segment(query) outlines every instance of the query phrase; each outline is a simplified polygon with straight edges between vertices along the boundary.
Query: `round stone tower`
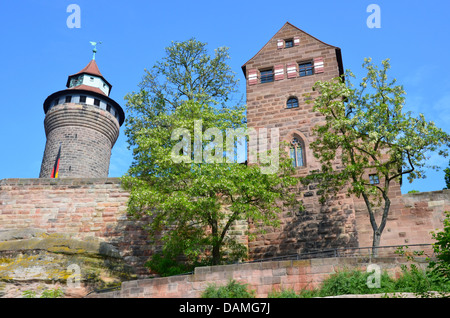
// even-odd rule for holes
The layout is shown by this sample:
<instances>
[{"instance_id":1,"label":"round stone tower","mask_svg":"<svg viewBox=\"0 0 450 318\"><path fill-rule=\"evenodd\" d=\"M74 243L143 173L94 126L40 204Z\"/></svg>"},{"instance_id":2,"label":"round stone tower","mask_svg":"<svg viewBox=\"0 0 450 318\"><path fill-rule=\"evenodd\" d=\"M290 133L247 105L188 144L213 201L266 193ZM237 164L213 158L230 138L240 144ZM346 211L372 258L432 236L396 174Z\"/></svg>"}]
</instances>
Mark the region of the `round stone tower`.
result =
<instances>
[{"instance_id":1,"label":"round stone tower","mask_svg":"<svg viewBox=\"0 0 450 318\"><path fill-rule=\"evenodd\" d=\"M94 54L93 58L86 67L77 73L68 77L66 89L54 93L47 97L44 103L45 118L44 123L47 139L39 178L68 177L85 178L108 177L111 151L119 135L119 130L125 119L124 112L120 105L109 97L112 86L99 71ZM58 174L54 175L56 169Z\"/></svg>"}]
</instances>

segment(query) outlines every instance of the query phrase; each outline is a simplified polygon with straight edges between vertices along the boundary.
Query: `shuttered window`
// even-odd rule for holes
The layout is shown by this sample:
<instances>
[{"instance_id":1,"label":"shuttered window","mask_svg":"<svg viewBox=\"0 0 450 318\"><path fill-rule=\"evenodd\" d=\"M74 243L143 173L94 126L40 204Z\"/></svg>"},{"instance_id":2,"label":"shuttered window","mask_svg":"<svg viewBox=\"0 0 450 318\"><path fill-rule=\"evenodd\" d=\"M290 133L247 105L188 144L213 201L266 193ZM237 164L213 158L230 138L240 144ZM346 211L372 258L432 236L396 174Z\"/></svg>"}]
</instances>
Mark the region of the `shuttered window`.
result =
<instances>
[{"instance_id":1,"label":"shuttered window","mask_svg":"<svg viewBox=\"0 0 450 318\"><path fill-rule=\"evenodd\" d=\"M273 69L268 69L270 70L264 70L260 72L260 77L261 83L266 83L275 81L274 80L274 74Z\"/></svg>"},{"instance_id":2,"label":"shuttered window","mask_svg":"<svg viewBox=\"0 0 450 318\"><path fill-rule=\"evenodd\" d=\"M312 62L305 62L299 64L299 76L302 77L306 76L313 75L314 71L313 70L313 66Z\"/></svg>"}]
</instances>

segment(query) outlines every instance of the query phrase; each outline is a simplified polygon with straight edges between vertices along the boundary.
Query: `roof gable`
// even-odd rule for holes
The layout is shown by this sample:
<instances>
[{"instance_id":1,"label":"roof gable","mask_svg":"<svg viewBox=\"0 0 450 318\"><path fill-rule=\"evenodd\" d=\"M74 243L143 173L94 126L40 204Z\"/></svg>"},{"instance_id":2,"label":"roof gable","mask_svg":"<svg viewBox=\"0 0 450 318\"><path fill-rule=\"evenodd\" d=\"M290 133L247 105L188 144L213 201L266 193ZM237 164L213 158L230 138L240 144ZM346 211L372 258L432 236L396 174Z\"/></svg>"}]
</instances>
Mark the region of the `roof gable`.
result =
<instances>
[{"instance_id":1,"label":"roof gable","mask_svg":"<svg viewBox=\"0 0 450 318\"><path fill-rule=\"evenodd\" d=\"M284 39L291 38L295 36L301 37L300 38L301 43L306 41L312 42L316 42L327 47L337 49L340 53L340 48L326 43L316 38L300 29L288 22L286 22L283 26L263 47L250 59L241 67L244 73L244 76L246 76L246 69L247 65L255 61L261 56L265 54L269 54L278 51L277 44L278 39Z\"/></svg>"}]
</instances>

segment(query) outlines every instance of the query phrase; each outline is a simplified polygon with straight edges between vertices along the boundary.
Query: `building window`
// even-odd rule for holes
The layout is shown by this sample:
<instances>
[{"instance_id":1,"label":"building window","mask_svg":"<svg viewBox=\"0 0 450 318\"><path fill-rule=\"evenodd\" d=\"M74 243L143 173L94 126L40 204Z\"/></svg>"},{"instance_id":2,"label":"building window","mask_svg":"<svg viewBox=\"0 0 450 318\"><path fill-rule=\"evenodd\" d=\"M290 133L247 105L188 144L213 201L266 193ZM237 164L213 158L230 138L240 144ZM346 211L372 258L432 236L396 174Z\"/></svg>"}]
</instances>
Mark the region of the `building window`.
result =
<instances>
[{"instance_id":1,"label":"building window","mask_svg":"<svg viewBox=\"0 0 450 318\"><path fill-rule=\"evenodd\" d=\"M298 101L299 100L295 97L290 97L287 101L287 108L295 108L299 106Z\"/></svg>"},{"instance_id":2,"label":"building window","mask_svg":"<svg viewBox=\"0 0 450 318\"><path fill-rule=\"evenodd\" d=\"M306 76L313 75L313 63L311 62L307 62L303 63L299 63L299 76L302 77Z\"/></svg>"},{"instance_id":3,"label":"building window","mask_svg":"<svg viewBox=\"0 0 450 318\"><path fill-rule=\"evenodd\" d=\"M369 175L369 178L370 184L374 185L379 184L379 178L377 174L373 174Z\"/></svg>"},{"instance_id":4,"label":"building window","mask_svg":"<svg viewBox=\"0 0 450 318\"><path fill-rule=\"evenodd\" d=\"M292 161L293 166L296 167L300 167L304 166L304 149L302 143L299 138L295 137L294 137L291 142L290 153L290 157Z\"/></svg>"},{"instance_id":5,"label":"building window","mask_svg":"<svg viewBox=\"0 0 450 318\"><path fill-rule=\"evenodd\" d=\"M65 103L70 103L71 101L72 96L66 96L65 99Z\"/></svg>"},{"instance_id":6,"label":"building window","mask_svg":"<svg viewBox=\"0 0 450 318\"><path fill-rule=\"evenodd\" d=\"M55 98L53 105L55 106L59 104L59 98L57 98L56 100Z\"/></svg>"},{"instance_id":7,"label":"building window","mask_svg":"<svg viewBox=\"0 0 450 318\"><path fill-rule=\"evenodd\" d=\"M261 83L273 82L274 80L274 74L273 69L268 69L270 70L266 70L260 71L260 75Z\"/></svg>"},{"instance_id":8,"label":"building window","mask_svg":"<svg viewBox=\"0 0 450 318\"><path fill-rule=\"evenodd\" d=\"M90 81L93 82L94 81L94 77L90 77Z\"/></svg>"},{"instance_id":9,"label":"building window","mask_svg":"<svg viewBox=\"0 0 450 318\"><path fill-rule=\"evenodd\" d=\"M100 100L98 99L94 99L94 105L96 106L100 106Z\"/></svg>"},{"instance_id":10,"label":"building window","mask_svg":"<svg viewBox=\"0 0 450 318\"><path fill-rule=\"evenodd\" d=\"M86 103L86 96L80 96L79 101L81 103Z\"/></svg>"},{"instance_id":11,"label":"building window","mask_svg":"<svg viewBox=\"0 0 450 318\"><path fill-rule=\"evenodd\" d=\"M111 105L108 104L106 107L106 110L109 112L111 112Z\"/></svg>"},{"instance_id":12,"label":"building window","mask_svg":"<svg viewBox=\"0 0 450 318\"><path fill-rule=\"evenodd\" d=\"M294 46L294 44L293 39L287 39L289 40L285 40L285 48L290 48Z\"/></svg>"}]
</instances>

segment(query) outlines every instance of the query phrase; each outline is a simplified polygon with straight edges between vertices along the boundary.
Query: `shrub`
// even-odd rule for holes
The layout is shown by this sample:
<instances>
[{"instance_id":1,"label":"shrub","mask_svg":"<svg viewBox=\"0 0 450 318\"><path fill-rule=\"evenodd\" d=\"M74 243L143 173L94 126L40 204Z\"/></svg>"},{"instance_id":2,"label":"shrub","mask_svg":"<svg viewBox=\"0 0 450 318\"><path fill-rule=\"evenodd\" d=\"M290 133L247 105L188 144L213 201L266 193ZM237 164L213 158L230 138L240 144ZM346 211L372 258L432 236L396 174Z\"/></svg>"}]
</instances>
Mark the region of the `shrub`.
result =
<instances>
[{"instance_id":1,"label":"shrub","mask_svg":"<svg viewBox=\"0 0 450 318\"><path fill-rule=\"evenodd\" d=\"M158 274L163 277L181 274L192 271L193 267L184 264L170 257L165 256L162 254L156 254L144 265L150 268L154 272Z\"/></svg>"},{"instance_id":2,"label":"shrub","mask_svg":"<svg viewBox=\"0 0 450 318\"><path fill-rule=\"evenodd\" d=\"M57 288L53 289L47 289L43 291L39 298L60 298L64 297L64 293L60 288ZM23 298L37 298L37 295L35 291L29 290L25 290L22 294Z\"/></svg>"},{"instance_id":3,"label":"shrub","mask_svg":"<svg viewBox=\"0 0 450 318\"><path fill-rule=\"evenodd\" d=\"M431 276L434 280L438 279L440 283L446 284L450 284L450 212L446 211L445 214L446 216L444 220L444 229L438 233L432 232L432 238L437 241L433 245L433 249L436 256L436 261L430 262Z\"/></svg>"},{"instance_id":4,"label":"shrub","mask_svg":"<svg viewBox=\"0 0 450 318\"><path fill-rule=\"evenodd\" d=\"M294 290L290 289L284 289L286 290L278 291L273 291L268 294L268 298L298 298L300 297Z\"/></svg>"},{"instance_id":5,"label":"shrub","mask_svg":"<svg viewBox=\"0 0 450 318\"><path fill-rule=\"evenodd\" d=\"M393 280L385 271L381 275L380 288L368 288L367 282L369 277L372 273L368 272L364 272L357 270L350 271L341 271L334 274L325 280L323 282L318 293L320 297L328 296L332 296L348 294L370 294L386 292L393 286Z\"/></svg>"},{"instance_id":6,"label":"shrub","mask_svg":"<svg viewBox=\"0 0 450 318\"><path fill-rule=\"evenodd\" d=\"M255 290L248 290L248 284L241 283L234 280L230 280L225 286L216 286L216 284L212 284L207 287L200 297L205 298L255 298Z\"/></svg>"}]
</instances>

